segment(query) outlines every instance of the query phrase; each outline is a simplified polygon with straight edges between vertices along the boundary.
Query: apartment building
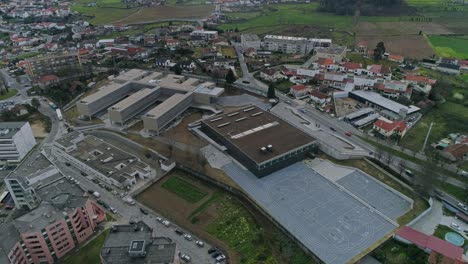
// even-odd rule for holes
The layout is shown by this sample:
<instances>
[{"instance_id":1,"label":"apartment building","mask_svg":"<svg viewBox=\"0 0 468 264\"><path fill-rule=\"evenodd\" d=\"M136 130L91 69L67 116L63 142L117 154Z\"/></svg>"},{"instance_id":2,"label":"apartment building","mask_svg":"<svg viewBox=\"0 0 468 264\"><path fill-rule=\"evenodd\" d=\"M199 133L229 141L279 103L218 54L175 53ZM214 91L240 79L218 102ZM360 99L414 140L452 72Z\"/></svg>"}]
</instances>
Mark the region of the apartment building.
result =
<instances>
[{"instance_id":1,"label":"apartment building","mask_svg":"<svg viewBox=\"0 0 468 264\"><path fill-rule=\"evenodd\" d=\"M314 38L310 39L306 38L285 36L270 35L266 35L264 38L263 45L266 50L273 51L277 51L285 53L298 54L308 54L314 49L318 47L327 47L331 46L332 41L329 39L318 39Z\"/></svg>"},{"instance_id":2,"label":"apartment building","mask_svg":"<svg viewBox=\"0 0 468 264\"><path fill-rule=\"evenodd\" d=\"M6 162L11 163L17 163L21 161L37 143L33 135L31 127L29 122L0 122L0 163Z\"/></svg>"},{"instance_id":3,"label":"apartment building","mask_svg":"<svg viewBox=\"0 0 468 264\"><path fill-rule=\"evenodd\" d=\"M219 32L215 31L196 30L190 33L191 38L194 40L203 40L207 41L214 40L218 39L218 33Z\"/></svg>"},{"instance_id":4,"label":"apartment building","mask_svg":"<svg viewBox=\"0 0 468 264\"><path fill-rule=\"evenodd\" d=\"M38 207L19 217L13 220L13 225L17 232L16 242L8 254L8 258L12 264L45 263L51 264L56 262L80 244L86 241L96 230L98 224L106 219L105 211L101 208L92 200L87 197L84 190L58 173L58 180L51 183L38 189L37 193L41 198L42 201Z\"/></svg>"},{"instance_id":5,"label":"apartment building","mask_svg":"<svg viewBox=\"0 0 468 264\"><path fill-rule=\"evenodd\" d=\"M67 52L69 53L52 54L48 54L43 56L32 58L27 60L24 66L27 74L32 78L36 79L42 76L54 74L59 76L64 75L74 74L83 70L83 68L79 52Z\"/></svg>"}]
</instances>

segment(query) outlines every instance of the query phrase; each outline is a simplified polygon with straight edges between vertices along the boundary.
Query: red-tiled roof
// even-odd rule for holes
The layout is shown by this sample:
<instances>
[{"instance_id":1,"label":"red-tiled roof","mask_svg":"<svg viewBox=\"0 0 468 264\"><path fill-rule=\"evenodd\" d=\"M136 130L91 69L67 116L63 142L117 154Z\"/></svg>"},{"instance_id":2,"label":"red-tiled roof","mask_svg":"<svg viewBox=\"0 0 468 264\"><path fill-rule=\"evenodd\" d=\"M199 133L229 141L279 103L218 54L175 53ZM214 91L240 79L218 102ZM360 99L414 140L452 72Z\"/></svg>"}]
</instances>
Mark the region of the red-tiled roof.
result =
<instances>
[{"instance_id":1,"label":"red-tiled roof","mask_svg":"<svg viewBox=\"0 0 468 264\"><path fill-rule=\"evenodd\" d=\"M323 66L332 65L334 63L333 59L327 58L319 58L317 62L318 64Z\"/></svg>"},{"instance_id":2,"label":"red-tiled roof","mask_svg":"<svg viewBox=\"0 0 468 264\"><path fill-rule=\"evenodd\" d=\"M388 56L388 59L394 61L398 62L402 62L404 61L404 57L403 56L395 55L392 54Z\"/></svg>"},{"instance_id":3,"label":"red-tiled roof","mask_svg":"<svg viewBox=\"0 0 468 264\"><path fill-rule=\"evenodd\" d=\"M326 99L328 96L325 94L315 90L314 90L310 92L310 95L316 98L322 99Z\"/></svg>"},{"instance_id":4,"label":"red-tiled roof","mask_svg":"<svg viewBox=\"0 0 468 264\"><path fill-rule=\"evenodd\" d=\"M397 231L396 235L409 241L418 246L422 248L427 248L431 250L439 253L447 257L455 260L462 259L463 249L448 242L439 238L433 236L429 236L406 226Z\"/></svg>"},{"instance_id":5,"label":"red-tiled roof","mask_svg":"<svg viewBox=\"0 0 468 264\"><path fill-rule=\"evenodd\" d=\"M449 153L458 160L460 160L462 159L464 155L468 154L468 144L454 144L450 146L449 146L442 151L448 153Z\"/></svg>"},{"instance_id":6,"label":"red-tiled roof","mask_svg":"<svg viewBox=\"0 0 468 264\"><path fill-rule=\"evenodd\" d=\"M262 69L261 72L270 76L274 75L276 72L277 71L271 68L264 68L266 69Z\"/></svg>"},{"instance_id":7,"label":"red-tiled roof","mask_svg":"<svg viewBox=\"0 0 468 264\"><path fill-rule=\"evenodd\" d=\"M407 125L405 121L395 121L390 123L380 119L374 123L375 126L380 128L388 132L395 130L402 131L404 131L407 127Z\"/></svg>"},{"instance_id":8,"label":"red-tiled roof","mask_svg":"<svg viewBox=\"0 0 468 264\"><path fill-rule=\"evenodd\" d=\"M60 79L55 75L45 75L47 76L42 76L39 80L39 82L45 83L46 82L54 81Z\"/></svg>"},{"instance_id":9,"label":"red-tiled roof","mask_svg":"<svg viewBox=\"0 0 468 264\"><path fill-rule=\"evenodd\" d=\"M410 75L405 77L405 79L409 81L412 81L420 83L424 83L434 85L436 82L436 80L428 78L428 77L416 75Z\"/></svg>"},{"instance_id":10,"label":"red-tiled roof","mask_svg":"<svg viewBox=\"0 0 468 264\"><path fill-rule=\"evenodd\" d=\"M306 89L305 85L299 84L297 85L295 85L290 88L294 90L296 91L300 91Z\"/></svg>"}]
</instances>

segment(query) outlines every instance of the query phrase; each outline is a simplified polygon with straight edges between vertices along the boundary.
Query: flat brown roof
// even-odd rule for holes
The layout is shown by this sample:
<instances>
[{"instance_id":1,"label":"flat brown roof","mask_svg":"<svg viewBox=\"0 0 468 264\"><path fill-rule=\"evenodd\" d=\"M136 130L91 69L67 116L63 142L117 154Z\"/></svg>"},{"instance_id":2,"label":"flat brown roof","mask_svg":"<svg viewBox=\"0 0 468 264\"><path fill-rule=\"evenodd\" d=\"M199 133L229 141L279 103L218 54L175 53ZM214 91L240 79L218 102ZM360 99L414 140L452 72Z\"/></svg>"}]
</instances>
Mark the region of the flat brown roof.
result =
<instances>
[{"instance_id":1,"label":"flat brown roof","mask_svg":"<svg viewBox=\"0 0 468 264\"><path fill-rule=\"evenodd\" d=\"M201 121L207 126L230 142L258 164L313 142L314 138L289 124L277 117L255 106L248 106L236 111L222 114ZM272 151L262 152L261 147L266 147L272 144Z\"/></svg>"}]
</instances>

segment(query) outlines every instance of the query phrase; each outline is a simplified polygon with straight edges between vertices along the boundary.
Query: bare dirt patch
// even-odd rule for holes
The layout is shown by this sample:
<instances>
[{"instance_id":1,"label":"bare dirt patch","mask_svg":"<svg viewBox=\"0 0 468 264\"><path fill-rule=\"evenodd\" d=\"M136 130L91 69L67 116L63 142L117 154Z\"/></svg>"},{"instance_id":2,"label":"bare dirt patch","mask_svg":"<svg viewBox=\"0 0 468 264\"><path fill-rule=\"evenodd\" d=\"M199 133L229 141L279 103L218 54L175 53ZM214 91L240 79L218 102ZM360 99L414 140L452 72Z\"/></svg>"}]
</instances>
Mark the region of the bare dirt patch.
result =
<instances>
[{"instance_id":1,"label":"bare dirt patch","mask_svg":"<svg viewBox=\"0 0 468 264\"><path fill-rule=\"evenodd\" d=\"M147 22L170 19L190 19L203 18L211 14L214 10L214 6L203 5L193 6L170 6L160 5L162 6L144 8L137 12L125 18L117 21L120 23L127 24L143 23Z\"/></svg>"},{"instance_id":2,"label":"bare dirt patch","mask_svg":"<svg viewBox=\"0 0 468 264\"><path fill-rule=\"evenodd\" d=\"M49 134L45 131L44 124L41 120L35 120L31 122L30 123L33 134L35 138L46 138L48 135Z\"/></svg>"},{"instance_id":3,"label":"bare dirt patch","mask_svg":"<svg viewBox=\"0 0 468 264\"><path fill-rule=\"evenodd\" d=\"M355 26L354 30L358 37L369 36L387 36L410 35L418 35L420 30L421 31L426 34L433 35L437 35L450 34L452 33L448 28L443 25L436 23L423 23L402 21L400 22L360 22Z\"/></svg>"}]
</instances>

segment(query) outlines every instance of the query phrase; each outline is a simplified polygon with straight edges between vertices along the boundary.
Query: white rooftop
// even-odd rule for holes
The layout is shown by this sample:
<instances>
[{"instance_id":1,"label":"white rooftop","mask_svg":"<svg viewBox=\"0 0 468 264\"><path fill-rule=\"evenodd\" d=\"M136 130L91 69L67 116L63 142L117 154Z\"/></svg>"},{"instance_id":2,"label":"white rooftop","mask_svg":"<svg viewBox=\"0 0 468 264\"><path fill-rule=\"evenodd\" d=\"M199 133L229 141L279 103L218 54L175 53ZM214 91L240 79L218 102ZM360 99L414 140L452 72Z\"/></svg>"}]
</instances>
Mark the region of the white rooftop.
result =
<instances>
[{"instance_id":1,"label":"white rooftop","mask_svg":"<svg viewBox=\"0 0 468 264\"><path fill-rule=\"evenodd\" d=\"M384 108L393 111L391 112L399 113L401 109L406 109L408 114L419 111L421 109L417 107L412 105L408 107L391 100L381 96L380 94L373 92L371 92L361 90L350 92L365 99Z\"/></svg>"}]
</instances>

